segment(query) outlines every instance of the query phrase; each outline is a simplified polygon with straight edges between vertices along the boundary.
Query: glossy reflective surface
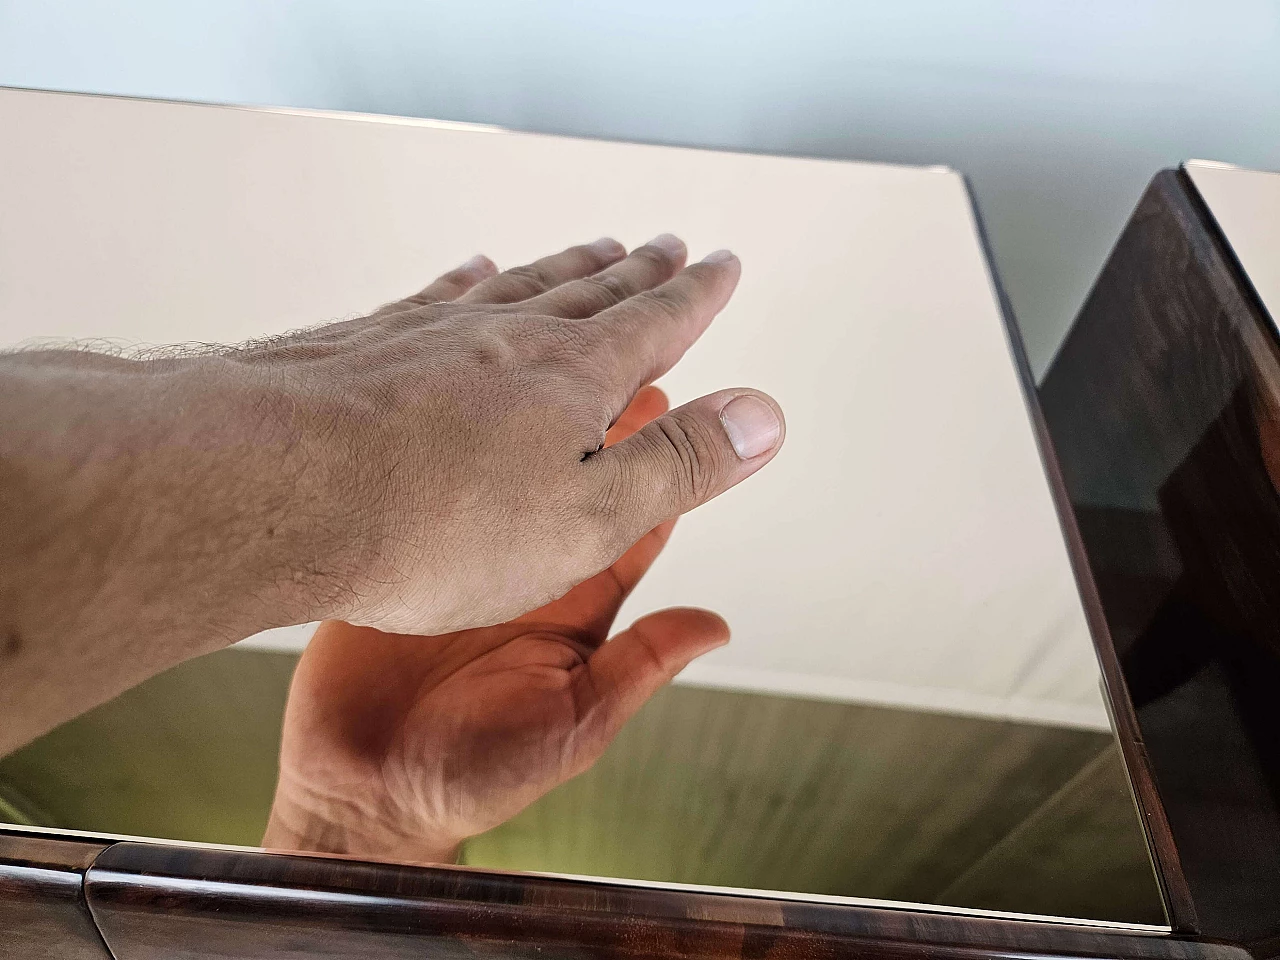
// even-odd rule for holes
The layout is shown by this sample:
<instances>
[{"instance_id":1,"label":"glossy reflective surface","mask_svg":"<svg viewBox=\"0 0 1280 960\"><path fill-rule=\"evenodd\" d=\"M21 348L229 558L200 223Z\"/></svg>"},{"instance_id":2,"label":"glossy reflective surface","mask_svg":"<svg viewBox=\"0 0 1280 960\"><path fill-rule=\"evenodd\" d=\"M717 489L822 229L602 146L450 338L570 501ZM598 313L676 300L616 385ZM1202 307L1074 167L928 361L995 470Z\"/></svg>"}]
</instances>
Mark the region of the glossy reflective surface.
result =
<instances>
[{"instance_id":1,"label":"glossy reflective surface","mask_svg":"<svg viewBox=\"0 0 1280 960\"><path fill-rule=\"evenodd\" d=\"M1273 321L1280 310L1280 259L1276 256L1280 247L1280 172L1253 170L1208 161L1191 161L1184 165L1185 171L1262 305Z\"/></svg>"},{"instance_id":2,"label":"glossy reflective surface","mask_svg":"<svg viewBox=\"0 0 1280 960\"><path fill-rule=\"evenodd\" d=\"M83 893L84 874L107 845L102 843L57 840L52 838L8 832L0 827L0 958L64 958L68 960L113 960L93 920Z\"/></svg>"},{"instance_id":3,"label":"glossy reflective surface","mask_svg":"<svg viewBox=\"0 0 1280 960\"><path fill-rule=\"evenodd\" d=\"M1039 393L1109 630L1116 673L1109 677L1126 713L1131 701L1136 728L1128 753L1174 908L1174 925L1226 938L1259 939L1280 934L1280 499L1276 483L1280 368L1275 331L1188 177L1179 171L1157 176L1130 222Z\"/></svg>"},{"instance_id":4,"label":"glossy reflective surface","mask_svg":"<svg viewBox=\"0 0 1280 960\"><path fill-rule=\"evenodd\" d=\"M0 154L0 274L4 341L110 335L130 341L233 341L370 309L482 249L504 266L608 232L632 246L665 229L683 234L696 255L727 244L743 258L745 277L732 305L664 383L676 403L720 386L751 382L774 393L789 414L787 449L767 471L683 520L671 545L621 616L684 603L714 607L732 622L735 641L697 665L647 707L597 767L465 849L468 864L831 896L883 898L1158 924L1162 913L1098 687L1098 669L965 182L950 170L737 155L515 134L427 122L261 111L0 91L0 120L13 146ZM58 826L219 842L257 843L267 813L284 692L305 629L270 652L239 648L182 666L0 763L13 810Z\"/></svg>"},{"instance_id":5,"label":"glossy reflective surface","mask_svg":"<svg viewBox=\"0 0 1280 960\"><path fill-rule=\"evenodd\" d=\"M506 960L561 956L615 960L660 957L826 960L855 956L885 960L914 957L942 960L983 960L1008 957L1071 956L1135 960L1246 960L1247 953L1231 945L1183 941L1151 930L1109 928L1106 924L1068 924L901 909L886 905L838 905L528 877L220 851L185 850L124 843L105 851L89 873L85 891L117 960L243 957L484 957Z\"/></svg>"},{"instance_id":6,"label":"glossy reflective surface","mask_svg":"<svg viewBox=\"0 0 1280 960\"><path fill-rule=\"evenodd\" d=\"M1003 319L962 176L943 169L721 153L531 135L412 120L251 110L0 90L0 117L12 146L0 155L5 217L0 226L0 344L102 337L124 343L231 343L371 310L482 250L504 267L610 232L632 247L667 229L687 239L693 258L727 245L743 259L743 277L731 304L662 383L674 406L722 386L755 385L777 397L788 417L786 452L751 481L689 515L621 613L622 624L667 605L705 606L730 618L734 642L694 664L682 679L708 686L1106 730L1094 656L1007 344Z\"/></svg>"}]
</instances>

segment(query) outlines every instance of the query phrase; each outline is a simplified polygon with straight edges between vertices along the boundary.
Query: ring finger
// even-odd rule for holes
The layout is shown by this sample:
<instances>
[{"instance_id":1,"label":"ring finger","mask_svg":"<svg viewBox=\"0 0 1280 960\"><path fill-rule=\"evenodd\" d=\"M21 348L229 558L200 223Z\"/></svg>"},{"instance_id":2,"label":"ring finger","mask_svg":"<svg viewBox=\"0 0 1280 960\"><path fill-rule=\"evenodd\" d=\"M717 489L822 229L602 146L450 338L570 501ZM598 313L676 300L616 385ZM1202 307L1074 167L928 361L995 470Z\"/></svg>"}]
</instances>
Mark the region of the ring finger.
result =
<instances>
[{"instance_id":1,"label":"ring finger","mask_svg":"<svg viewBox=\"0 0 1280 960\"><path fill-rule=\"evenodd\" d=\"M485 304L508 304L527 300L566 283L597 272L625 256L625 248L615 240L605 237L588 244L576 246L530 263L512 268L479 283L457 298L458 303Z\"/></svg>"}]
</instances>

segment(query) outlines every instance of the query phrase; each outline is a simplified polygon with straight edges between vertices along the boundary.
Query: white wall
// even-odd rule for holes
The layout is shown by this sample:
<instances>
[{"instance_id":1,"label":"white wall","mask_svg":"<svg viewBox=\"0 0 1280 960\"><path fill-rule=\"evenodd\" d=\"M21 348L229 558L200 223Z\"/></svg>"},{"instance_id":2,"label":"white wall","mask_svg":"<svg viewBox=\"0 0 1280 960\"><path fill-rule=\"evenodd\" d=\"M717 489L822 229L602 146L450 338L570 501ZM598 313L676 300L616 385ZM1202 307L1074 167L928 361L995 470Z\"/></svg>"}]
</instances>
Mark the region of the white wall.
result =
<instances>
[{"instance_id":1,"label":"white wall","mask_svg":"<svg viewBox=\"0 0 1280 960\"><path fill-rule=\"evenodd\" d=\"M870 4L824 0L646 0L642 2L312 0L306 3L257 0L0 1L0 84L167 97L358 110L460 119L550 132L856 158L950 164L970 173L988 222L999 265L1038 369L1046 364L1146 180L1158 168L1195 156L1280 168L1280 5L1271 0L977 0L895 0Z\"/></svg>"}]
</instances>

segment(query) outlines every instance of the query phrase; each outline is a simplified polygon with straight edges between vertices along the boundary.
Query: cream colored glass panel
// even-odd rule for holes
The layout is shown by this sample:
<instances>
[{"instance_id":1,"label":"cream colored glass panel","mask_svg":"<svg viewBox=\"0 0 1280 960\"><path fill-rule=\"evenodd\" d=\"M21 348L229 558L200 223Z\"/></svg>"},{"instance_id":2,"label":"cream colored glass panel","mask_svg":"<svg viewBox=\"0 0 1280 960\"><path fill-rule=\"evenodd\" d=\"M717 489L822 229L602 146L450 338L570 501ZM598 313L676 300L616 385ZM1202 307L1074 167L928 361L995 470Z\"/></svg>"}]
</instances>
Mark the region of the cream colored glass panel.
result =
<instances>
[{"instance_id":1,"label":"cream colored glass panel","mask_svg":"<svg viewBox=\"0 0 1280 960\"><path fill-rule=\"evenodd\" d=\"M789 415L787 447L768 470L683 520L669 549L623 612L624 620L665 605L692 603L720 610L734 627L734 642L687 670L684 682L1105 728L1097 667L1020 393L964 181L949 170L779 158L526 135L425 122L0 91L0 208L0 340L13 345L34 338L114 338L127 343L230 342L371 310L480 250L509 266L562 246L610 233L632 246L665 229L687 238L695 257L726 245L741 255L745 273L735 300L664 384L675 404L720 387L749 384L773 392Z\"/></svg>"}]
</instances>

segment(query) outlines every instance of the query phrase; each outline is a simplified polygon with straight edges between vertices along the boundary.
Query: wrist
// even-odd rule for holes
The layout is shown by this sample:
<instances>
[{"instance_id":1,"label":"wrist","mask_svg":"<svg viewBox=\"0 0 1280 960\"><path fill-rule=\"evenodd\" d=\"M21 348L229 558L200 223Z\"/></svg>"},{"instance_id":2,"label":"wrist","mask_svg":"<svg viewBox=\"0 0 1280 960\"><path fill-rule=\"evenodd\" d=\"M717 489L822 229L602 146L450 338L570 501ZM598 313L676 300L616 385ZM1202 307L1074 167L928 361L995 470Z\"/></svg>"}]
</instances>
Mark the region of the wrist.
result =
<instances>
[{"instance_id":1,"label":"wrist","mask_svg":"<svg viewBox=\"0 0 1280 960\"><path fill-rule=\"evenodd\" d=\"M387 826L377 814L358 804L328 799L298 801L282 783L277 793L262 842L264 848L284 851L333 854L380 861L426 864L452 864L457 862L463 839L426 829L413 831Z\"/></svg>"},{"instance_id":2,"label":"wrist","mask_svg":"<svg viewBox=\"0 0 1280 960\"><path fill-rule=\"evenodd\" d=\"M280 551L277 569L283 575L266 582L276 610L287 617L279 625L326 620L360 621L370 605L368 597L393 585L404 566L387 556L387 543L399 539L395 521L405 513L406 496L398 487L412 469L380 446L377 411L353 398L325 372L303 377L296 368L259 359L246 362L233 358L229 361L236 369L248 402L258 415L259 444L275 452L267 466L283 493L273 512L276 521L267 532Z\"/></svg>"},{"instance_id":3,"label":"wrist","mask_svg":"<svg viewBox=\"0 0 1280 960\"><path fill-rule=\"evenodd\" d=\"M312 435L325 433L324 417L340 418L332 409L306 409L295 388L219 356L140 361L71 351L5 356L0 375L6 398L6 429L0 439L7 553L0 561L20 567L25 576L3 577L14 590L1 592L6 616L26 633L46 628L70 635L115 630L140 638L154 632L189 657L270 627L318 620L347 605L349 588L378 535L341 454L317 449Z\"/></svg>"},{"instance_id":4,"label":"wrist","mask_svg":"<svg viewBox=\"0 0 1280 960\"><path fill-rule=\"evenodd\" d=\"M262 376L229 358L217 355L158 362L147 371L154 377L149 393L167 408L157 412L154 432L144 440L145 455L128 492L134 501L169 515L142 544L152 546L155 569L185 570L189 579L168 584L166 601L186 605L192 622L217 626L214 648L265 629L324 619L344 603L353 572L360 567L359 549L371 540L364 512L344 502L342 463L316 451L309 437L327 410L308 411L296 388L280 376Z\"/></svg>"}]
</instances>

